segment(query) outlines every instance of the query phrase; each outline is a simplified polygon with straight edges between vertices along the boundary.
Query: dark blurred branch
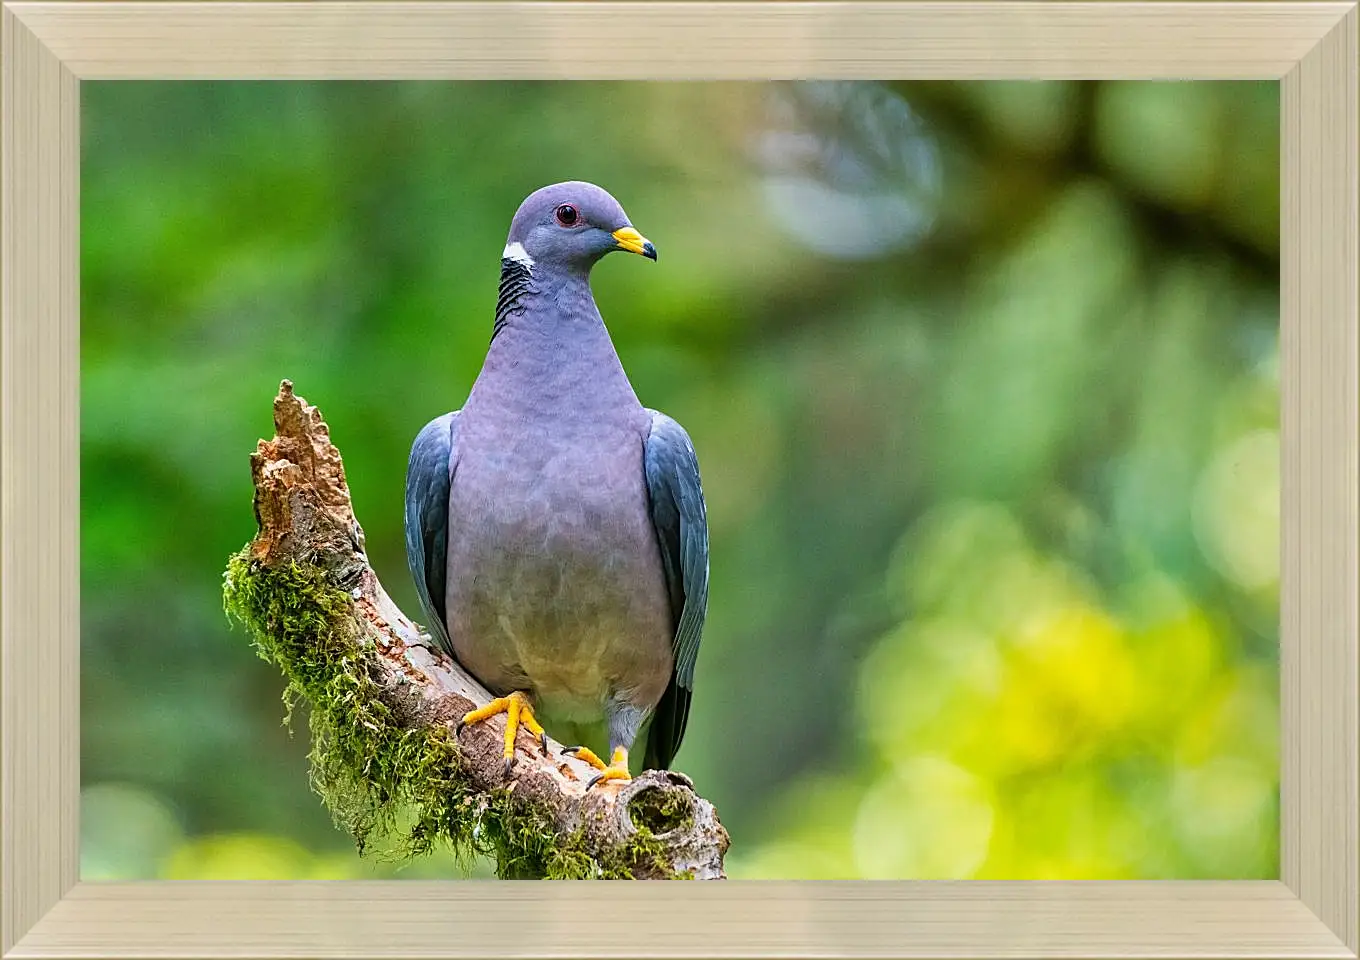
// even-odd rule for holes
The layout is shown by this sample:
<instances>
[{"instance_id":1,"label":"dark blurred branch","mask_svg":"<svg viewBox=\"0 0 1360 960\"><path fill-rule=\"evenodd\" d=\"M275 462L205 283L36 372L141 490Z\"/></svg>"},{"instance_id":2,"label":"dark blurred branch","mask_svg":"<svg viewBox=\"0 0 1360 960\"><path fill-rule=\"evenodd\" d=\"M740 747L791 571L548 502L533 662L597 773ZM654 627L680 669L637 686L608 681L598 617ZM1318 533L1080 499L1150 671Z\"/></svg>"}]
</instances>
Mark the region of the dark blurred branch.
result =
<instances>
[{"instance_id":1,"label":"dark blurred branch","mask_svg":"<svg viewBox=\"0 0 1360 960\"><path fill-rule=\"evenodd\" d=\"M417 807L414 849L428 849L432 838L497 857L502 875L721 878L728 837L711 803L697 795L683 775L649 771L631 782L584 788L594 771L550 740L547 758L527 733L520 737L510 781L503 778L504 717L452 734L457 718L490 700L488 693L457 664L433 647L387 595L365 556L363 534L353 512L341 457L318 410L306 403L285 380L274 403L275 438L261 442L251 459L259 533L228 570L228 606L248 621L265 656L282 667L292 689L297 690L323 722L313 753L314 781L340 822L347 817L334 783L380 807L394 801ZM349 823L362 847L367 832ZM337 753L347 769L335 771Z\"/></svg>"},{"instance_id":2,"label":"dark blurred branch","mask_svg":"<svg viewBox=\"0 0 1360 960\"><path fill-rule=\"evenodd\" d=\"M1063 187L1088 177L1106 182L1115 190L1140 239L1144 268L1157 269L1167 254L1222 257L1249 279L1267 285L1279 282L1279 256L1238 236L1211 210L1181 211L1146 194L1101 160L1093 144L1098 81L1078 83L1072 134L1065 145L1051 153L1030 153L1005 142L955 83L904 81L885 84L906 99L948 154L956 153L967 159L960 175L977 184L977 208L961 219L955 211L940 219L933 234L907 252L889 254L876 264L869 293L907 303L947 302L957 293L959 272L1006 251ZM827 261L762 294L759 309L735 335L745 337L746 343L706 343L716 353L734 354L759 342L779 339L824 324L826 304L863 304L866 297L865 263ZM922 311L913 322L953 327L957 321L950 310ZM807 124L839 122L834 115L808 117Z\"/></svg>"},{"instance_id":3,"label":"dark blurred branch","mask_svg":"<svg viewBox=\"0 0 1360 960\"><path fill-rule=\"evenodd\" d=\"M1261 249L1228 229L1209 210L1179 211L1139 190L1097 155L1094 133L1098 95L1102 81L1078 82L1073 134L1066 146L1055 154L1030 154L1000 142L986 118L977 113L955 83L889 83L920 112L935 133L965 150L976 164L990 171L989 181L1009 180L1030 183L1066 184L1087 177L1102 179L1118 190L1120 200L1133 218L1150 249L1216 253L1226 256L1255 278L1268 283L1278 282L1279 252ZM1013 230L1010 215L1017 198L1008 194L996 198L995 209L988 212L988 219ZM970 238L975 249L978 238Z\"/></svg>"}]
</instances>

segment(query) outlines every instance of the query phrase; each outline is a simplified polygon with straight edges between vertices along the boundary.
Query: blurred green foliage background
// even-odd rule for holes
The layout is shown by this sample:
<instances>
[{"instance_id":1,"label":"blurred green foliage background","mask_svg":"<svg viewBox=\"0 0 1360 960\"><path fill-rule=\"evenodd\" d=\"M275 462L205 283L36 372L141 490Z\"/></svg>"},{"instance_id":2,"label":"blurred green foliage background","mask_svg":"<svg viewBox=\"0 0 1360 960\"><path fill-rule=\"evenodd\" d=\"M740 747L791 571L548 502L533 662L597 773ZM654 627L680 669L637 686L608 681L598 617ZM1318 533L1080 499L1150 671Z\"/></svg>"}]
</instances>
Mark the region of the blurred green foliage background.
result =
<instances>
[{"instance_id":1,"label":"blurred green foliage background","mask_svg":"<svg viewBox=\"0 0 1360 960\"><path fill-rule=\"evenodd\" d=\"M595 272L596 295L640 398L685 423L699 450L711 515L713 588L689 732L677 762L717 805L733 836L732 877L1240 878L1277 876L1278 352L1278 89L1275 83L702 84L88 82L82 92L82 868L85 878L459 876L440 855L406 867L358 857L308 787L304 740L281 727L280 680L219 608L224 560L254 534L247 455L271 429L270 401L284 376L329 419L378 574L406 611L417 610L401 550L403 478L410 440L430 417L462 404L488 343L501 249L512 212L531 189L560 179L587 178L610 188L661 253L659 263L609 257Z\"/></svg>"}]
</instances>

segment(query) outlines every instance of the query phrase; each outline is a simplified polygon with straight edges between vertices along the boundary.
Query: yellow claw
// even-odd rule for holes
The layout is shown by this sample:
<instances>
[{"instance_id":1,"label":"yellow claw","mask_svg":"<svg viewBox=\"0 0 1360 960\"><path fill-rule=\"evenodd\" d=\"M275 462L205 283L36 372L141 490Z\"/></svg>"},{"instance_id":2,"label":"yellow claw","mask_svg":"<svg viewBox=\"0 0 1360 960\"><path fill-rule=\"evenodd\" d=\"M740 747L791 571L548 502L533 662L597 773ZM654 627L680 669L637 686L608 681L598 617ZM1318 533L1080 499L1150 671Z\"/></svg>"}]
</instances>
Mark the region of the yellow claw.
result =
<instances>
[{"instance_id":1,"label":"yellow claw","mask_svg":"<svg viewBox=\"0 0 1360 960\"><path fill-rule=\"evenodd\" d=\"M614 749L610 764L606 765L589 747L581 746L564 751L586 762L600 771L586 785L587 790L600 782L613 780L626 781L632 779L628 767L628 750L621 746Z\"/></svg>"},{"instance_id":2,"label":"yellow claw","mask_svg":"<svg viewBox=\"0 0 1360 960\"><path fill-rule=\"evenodd\" d=\"M563 751L564 754L570 754L594 767L598 770L602 770L607 769L607 764L596 755L589 747L583 746L569 748Z\"/></svg>"},{"instance_id":3,"label":"yellow claw","mask_svg":"<svg viewBox=\"0 0 1360 960\"><path fill-rule=\"evenodd\" d=\"M526 693L515 691L505 697L496 698L484 706L465 714L455 727L455 736L459 735L464 727L470 724L484 721L504 712L507 717L504 739L504 774L508 777L513 767L515 741L518 730L522 726L538 739L544 756L548 755L547 737L543 727L539 724L534 716L531 701Z\"/></svg>"}]
</instances>

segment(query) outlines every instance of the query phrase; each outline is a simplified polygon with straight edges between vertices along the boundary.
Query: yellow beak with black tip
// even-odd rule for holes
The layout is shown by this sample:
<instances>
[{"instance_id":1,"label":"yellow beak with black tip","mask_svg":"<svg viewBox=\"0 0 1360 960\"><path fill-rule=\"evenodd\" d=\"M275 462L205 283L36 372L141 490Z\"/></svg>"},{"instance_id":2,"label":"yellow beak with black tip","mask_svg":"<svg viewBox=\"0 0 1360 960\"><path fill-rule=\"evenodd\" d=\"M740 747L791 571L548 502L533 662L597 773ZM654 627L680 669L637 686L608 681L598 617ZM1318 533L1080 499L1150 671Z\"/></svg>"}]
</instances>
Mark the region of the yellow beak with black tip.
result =
<instances>
[{"instance_id":1,"label":"yellow beak with black tip","mask_svg":"<svg viewBox=\"0 0 1360 960\"><path fill-rule=\"evenodd\" d=\"M654 245L640 234L637 230L630 226L626 226L614 231L612 235L620 249L647 257L653 261L657 261L657 254Z\"/></svg>"}]
</instances>

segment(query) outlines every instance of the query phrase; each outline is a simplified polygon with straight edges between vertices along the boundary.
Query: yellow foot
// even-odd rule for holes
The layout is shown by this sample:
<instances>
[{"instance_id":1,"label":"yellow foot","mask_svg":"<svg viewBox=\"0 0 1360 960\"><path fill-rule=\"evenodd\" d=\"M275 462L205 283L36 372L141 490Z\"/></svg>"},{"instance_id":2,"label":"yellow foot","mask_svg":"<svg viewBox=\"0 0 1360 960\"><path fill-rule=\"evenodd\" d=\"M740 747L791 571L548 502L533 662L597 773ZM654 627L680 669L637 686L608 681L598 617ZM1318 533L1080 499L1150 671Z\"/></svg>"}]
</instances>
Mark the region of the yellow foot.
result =
<instances>
[{"instance_id":1,"label":"yellow foot","mask_svg":"<svg viewBox=\"0 0 1360 960\"><path fill-rule=\"evenodd\" d=\"M564 754L572 754L601 771L586 784L587 791L598 782L614 780L625 781L632 779L628 767L628 750L622 746L614 748L612 763L607 765L589 747L581 746L564 750Z\"/></svg>"},{"instance_id":2,"label":"yellow foot","mask_svg":"<svg viewBox=\"0 0 1360 960\"><path fill-rule=\"evenodd\" d=\"M532 706L527 694L516 691L505 697L495 699L484 706L464 715L455 728L455 738L466 725L484 721L503 712L507 717L504 739L504 775L508 777L513 767L515 739L518 729L522 726L538 739L544 756L549 754L546 733L534 716Z\"/></svg>"}]
</instances>

